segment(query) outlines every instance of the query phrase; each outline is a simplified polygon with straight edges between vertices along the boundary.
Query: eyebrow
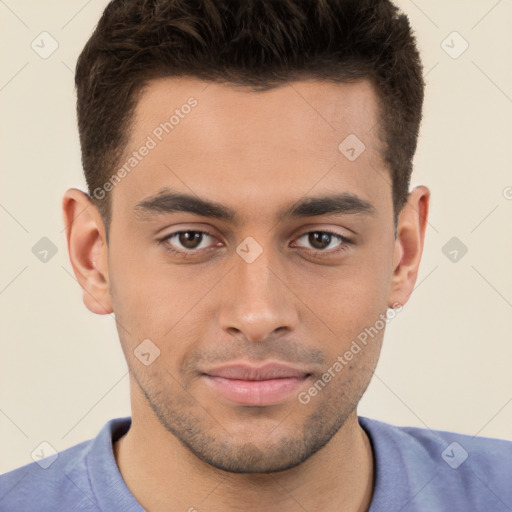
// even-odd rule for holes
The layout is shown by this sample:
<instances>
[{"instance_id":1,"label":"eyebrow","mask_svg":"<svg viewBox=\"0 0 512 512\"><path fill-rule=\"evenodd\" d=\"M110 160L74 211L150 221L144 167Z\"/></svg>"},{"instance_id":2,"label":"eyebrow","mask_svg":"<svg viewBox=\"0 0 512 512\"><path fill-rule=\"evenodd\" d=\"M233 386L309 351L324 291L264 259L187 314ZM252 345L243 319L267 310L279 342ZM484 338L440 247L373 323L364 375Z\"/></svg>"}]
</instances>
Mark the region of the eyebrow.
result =
<instances>
[{"instance_id":1,"label":"eyebrow","mask_svg":"<svg viewBox=\"0 0 512 512\"><path fill-rule=\"evenodd\" d=\"M241 222L241 216L234 210L222 204L192 195L177 192L165 188L156 194L140 201L134 206L135 216L143 220L163 214L168 214L176 212L185 212L207 217L231 222L236 224ZM376 211L374 205L352 193L343 193L304 198L284 208L277 213L277 220L281 221L296 218L341 214L351 214L374 215Z\"/></svg>"}]
</instances>

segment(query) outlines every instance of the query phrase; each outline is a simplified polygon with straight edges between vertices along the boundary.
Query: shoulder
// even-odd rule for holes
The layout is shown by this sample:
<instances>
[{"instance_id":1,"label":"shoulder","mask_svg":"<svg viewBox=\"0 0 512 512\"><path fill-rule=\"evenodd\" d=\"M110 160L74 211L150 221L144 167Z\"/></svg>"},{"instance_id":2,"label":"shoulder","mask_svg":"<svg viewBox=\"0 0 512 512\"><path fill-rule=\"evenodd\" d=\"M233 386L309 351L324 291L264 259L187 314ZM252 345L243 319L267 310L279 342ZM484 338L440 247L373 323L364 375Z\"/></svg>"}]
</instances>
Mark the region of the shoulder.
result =
<instances>
[{"instance_id":1,"label":"shoulder","mask_svg":"<svg viewBox=\"0 0 512 512\"><path fill-rule=\"evenodd\" d=\"M72 505L74 510L91 510L91 504L95 504L95 499L88 481L87 469L85 459L93 440L88 440L62 451L56 455L44 457L39 460L15 469L0 476L0 510L7 512L24 511L24 512L57 510L61 506Z\"/></svg>"},{"instance_id":2,"label":"shoulder","mask_svg":"<svg viewBox=\"0 0 512 512\"><path fill-rule=\"evenodd\" d=\"M123 485L122 479L117 470L113 452L113 440L124 434L130 427L131 417L110 419L101 429L96 437L50 455L48 450L42 445L40 453L36 452L34 462L15 469L0 476L0 511L5 512L47 512L59 510L88 511L98 511L104 508L105 502L111 508L111 504L121 499L123 492L125 501L130 505L129 492ZM127 505L124 509L135 509Z\"/></svg>"},{"instance_id":3,"label":"shoulder","mask_svg":"<svg viewBox=\"0 0 512 512\"><path fill-rule=\"evenodd\" d=\"M454 432L415 427L402 427L367 418L359 417L360 423L369 436L373 446L376 461L377 471L379 462L390 470L401 474L403 480L412 488L410 510L416 510L413 506L414 502L422 502L431 504L454 503L452 510L490 510L497 511L512 509L512 441L467 435Z\"/></svg>"},{"instance_id":4,"label":"shoulder","mask_svg":"<svg viewBox=\"0 0 512 512\"><path fill-rule=\"evenodd\" d=\"M436 462L443 461L453 469L462 466L465 462L470 460L479 466L491 469L489 465L496 467L496 461L512 462L512 441L469 435L448 431L416 427L397 426L369 418L360 418L361 424L369 429L373 433L387 436L399 444L405 454L409 453L435 459Z\"/></svg>"}]
</instances>

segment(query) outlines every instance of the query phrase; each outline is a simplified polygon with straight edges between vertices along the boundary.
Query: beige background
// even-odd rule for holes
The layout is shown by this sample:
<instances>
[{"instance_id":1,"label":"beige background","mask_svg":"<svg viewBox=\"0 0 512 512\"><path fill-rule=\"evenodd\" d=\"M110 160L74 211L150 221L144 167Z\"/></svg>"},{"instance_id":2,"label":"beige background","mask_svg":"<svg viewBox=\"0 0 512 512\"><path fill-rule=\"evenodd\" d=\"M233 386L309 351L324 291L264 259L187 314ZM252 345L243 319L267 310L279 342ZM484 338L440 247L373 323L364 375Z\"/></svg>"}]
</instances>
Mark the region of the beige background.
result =
<instances>
[{"instance_id":1,"label":"beige background","mask_svg":"<svg viewBox=\"0 0 512 512\"><path fill-rule=\"evenodd\" d=\"M389 326L376 376L361 403L360 414L397 424L422 426L512 440L512 198L512 46L510 24L512 8L511 0L415 0L399 0L417 33L427 81L425 112L412 183L428 185L432 192L432 209L418 285L409 303ZM84 189L76 124L73 71L77 57L106 5L106 0L39 1L0 0L1 63L0 84L1 131L0 136L2 170L0 196L1 253L0 278L0 473L31 461L31 452L44 440L59 450L95 436L107 419L130 414L127 370L112 316L97 316L86 310L68 259L60 207L63 192L72 185ZM58 42L59 48L45 60L30 47L44 30ZM31 248L44 236L57 247L57 253L45 264L35 257ZM454 264L441 250L454 235L468 248L468 252ZM463 48L455 30L468 42L469 48L455 60L440 46L445 39L451 53Z\"/></svg>"}]
</instances>

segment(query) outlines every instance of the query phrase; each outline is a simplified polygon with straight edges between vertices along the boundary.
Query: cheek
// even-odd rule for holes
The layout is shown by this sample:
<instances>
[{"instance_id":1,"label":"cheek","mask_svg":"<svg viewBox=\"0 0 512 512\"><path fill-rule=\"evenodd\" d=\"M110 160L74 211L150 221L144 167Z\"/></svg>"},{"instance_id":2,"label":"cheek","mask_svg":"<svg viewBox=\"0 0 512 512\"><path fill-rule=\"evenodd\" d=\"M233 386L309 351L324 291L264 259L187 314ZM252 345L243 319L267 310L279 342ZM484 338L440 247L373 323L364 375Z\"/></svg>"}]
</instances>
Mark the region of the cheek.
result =
<instances>
[{"instance_id":1,"label":"cheek","mask_svg":"<svg viewBox=\"0 0 512 512\"><path fill-rule=\"evenodd\" d=\"M159 348L159 358L149 367L140 368L138 372L140 376L150 382L150 374L157 371L151 378L169 380L169 376L164 371L169 371L176 377L187 352L201 337L202 322L196 320L204 317L202 300L211 286L204 286L204 279L192 279L190 272L183 267L144 261L144 255L119 251L110 258L111 272L110 276L112 301L120 339L126 357L132 361L131 365L137 368L141 365L134 357L134 350L147 338Z\"/></svg>"},{"instance_id":2,"label":"cheek","mask_svg":"<svg viewBox=\"0 0 512 512\"><path fill-rule=\"evenodd\" d=\"M319 270L315 273L305 273L301 275L301 280L297 278L292 286L307 307L304 311L305 316L325 328L324 332L330 340L346 341L357 335L364 328L373 325L380 315L387 312L387 303L391 285L391 275L388 268L390 264L386 259L376 257L368 251L345 265Z\"/></svg>"},{"instance_id":3,"label":"cheek","mask_svg":"<svg viewBox=\"0 0 512 512\"><path fill-rule=\"evenodd\" d=\"M175 317L179 315L182 298L182 294L177 292L171 281L162 275L162 268L150 263L138 249L131 251L124 247L113 251L109 256L109 276L112 302L116 319L124 328L119 331L126 340L127 332L132 336L134 344L139 338L159 339L163 333L170 329L175 322Z\"/></svg>"}]
</instances>

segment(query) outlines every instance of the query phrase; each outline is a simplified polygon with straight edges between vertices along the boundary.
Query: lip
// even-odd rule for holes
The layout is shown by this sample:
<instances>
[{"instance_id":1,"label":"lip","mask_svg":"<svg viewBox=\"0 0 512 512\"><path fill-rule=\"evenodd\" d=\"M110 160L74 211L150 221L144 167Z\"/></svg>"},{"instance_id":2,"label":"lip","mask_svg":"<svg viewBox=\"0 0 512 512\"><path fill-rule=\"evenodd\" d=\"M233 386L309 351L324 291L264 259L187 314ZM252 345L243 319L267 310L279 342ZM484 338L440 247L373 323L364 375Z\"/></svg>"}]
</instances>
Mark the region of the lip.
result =
<instances>
[{"instance_id":1,"label":"lip","mask_svg":"<svg viewBox=\"0 0 512 512\"><path fill-rule=\"evenodd\" d=\"M310 376L309 372L280 363L269 363L261 366L256 366L249 364L235 364L214 368L203 373L204 382L213 390L233 402L244 405L254 405L258 406L271 405L284 401L295 395L298 390Z\"/></svg>"}]
</instances>

